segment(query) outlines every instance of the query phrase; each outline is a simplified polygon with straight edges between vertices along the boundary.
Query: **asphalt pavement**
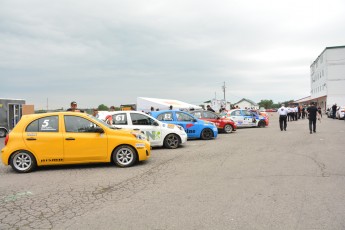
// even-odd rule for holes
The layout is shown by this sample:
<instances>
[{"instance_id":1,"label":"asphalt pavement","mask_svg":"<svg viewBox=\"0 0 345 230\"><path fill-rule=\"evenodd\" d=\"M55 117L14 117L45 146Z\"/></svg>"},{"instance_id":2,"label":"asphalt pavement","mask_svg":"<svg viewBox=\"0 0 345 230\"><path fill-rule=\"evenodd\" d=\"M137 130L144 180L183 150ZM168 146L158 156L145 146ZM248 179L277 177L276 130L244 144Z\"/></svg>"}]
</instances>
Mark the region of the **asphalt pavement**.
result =
<instances>
[{"instance_id":1,"label":"asphalt pavement","mask_svg":"<svg viewBox=\"0 0 345 230\"><path fill-rule=\"evenodd\" d=\"M171 150L160 148L153 149L151 159L133 167L122 169L109 164L100 164L45 167L28 174L17 174L10 168L0 164L0 229L301 229L345 229L345 155L344 146L345 122L324 117L317 125L317 133L309 134L307 119L288 122L287 131L280 131L277 116L274 112L270 117L270 125L265 128L253 128L239 129L231 134L220 134L217 139L208 141L196 140L189 141L182 148ZM3 145L3 137L0 141L0 149Z\"/></svg>"}]
</instances>

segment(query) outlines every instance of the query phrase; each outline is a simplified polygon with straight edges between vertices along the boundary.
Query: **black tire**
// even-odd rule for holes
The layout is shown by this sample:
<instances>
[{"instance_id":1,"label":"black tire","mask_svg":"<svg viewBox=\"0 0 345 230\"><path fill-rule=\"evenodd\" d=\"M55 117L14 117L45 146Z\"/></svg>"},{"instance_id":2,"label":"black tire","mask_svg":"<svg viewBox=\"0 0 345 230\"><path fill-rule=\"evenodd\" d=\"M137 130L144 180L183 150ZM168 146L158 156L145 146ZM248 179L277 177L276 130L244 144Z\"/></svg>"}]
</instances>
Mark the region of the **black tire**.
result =
<instances>
[{"instance_id":1,"label":"black tire","mask_svg":"<svg viewBox=\"0 0 345 230\"><path fill-rule=\"evenodd\" d=\"M5 137L7 133L6 129L0 128L0 137Z\"/></svg>"},{"instance_id":2,"label":"black tire","mask_svg":"<svg viewBox=\"0 0 345 230\"><path fill-rule=\"evenodd\" d=\"M33 171L36 167L37 165L36 160L32 153L28 152L29 151L20 150L11 155L10 160L10 162L9 162L11 166L16 172L23 173L27 173Z\"/></svg>"},{"instance_id":3,"label":"black tire","mask_svg":"<svg viewBox=\"0 0 345 230\"><path fill-rule=\"evenodd\" d=\"M201 139L206 140L212 139L213 137L213 131L211 129L207 128L203 130L202 129L201 135Z\"/></svg>"},{"instance_id":4,"label":"black tire","mask_svg":"<svg viewBox=\"0 0 345 230\"><path fill-rule=\"evenodd\" d=\"M120 167L129 167L134 165L137 161L138 157L136 152L134 148L128 145L123 145L119 146L114 150L112 155L112 159L115 164Z\"/></svg>"},{"instance_id":5,"label":"black tire","mask_svg":"<svg viewBox=\"0 0 345 230\"><path fill-rule=\"evenodd\" d=\"M266 126L265 121L261 120L260 122L259 120L258 127L263 128Z\"/></svg>"},{"instance_id":6,"label":"black tire","mask_svg":"<svg viewBox=\"0 0 345 230\"><path fill-rule=\"evenodd\" d=\"M180 144L180 140L178 136L179 135L173 134L169 134L165 137L164 142L164 147L170 149L174 149L178 148L179 144Z\"/></svg>"},{"instance_id":7,"label":"black tire","mask_svg":"<svg viewBox=\"0 0 345 230\"><path fill-rule=\"evenodd\" d=\"M226 124L223 129L224 132L226 133L230 133L234 130L233 129L232 125L228 124Z\"/></svg>"}]
</instances>

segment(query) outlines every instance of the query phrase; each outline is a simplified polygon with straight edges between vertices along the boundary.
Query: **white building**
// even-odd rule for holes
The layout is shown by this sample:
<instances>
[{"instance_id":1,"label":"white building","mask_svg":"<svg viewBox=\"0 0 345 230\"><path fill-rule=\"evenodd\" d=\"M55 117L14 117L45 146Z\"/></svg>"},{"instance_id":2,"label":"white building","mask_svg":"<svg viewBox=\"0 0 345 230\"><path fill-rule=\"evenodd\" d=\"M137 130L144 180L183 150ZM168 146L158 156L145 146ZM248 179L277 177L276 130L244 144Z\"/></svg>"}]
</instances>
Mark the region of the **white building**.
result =
<instances>
[{"instance_id":1,"label":"white building","mask_svg":"<svg viewBox=\"0 0 345 230\"><path fill-rule=\"evenodd\" d=\"M235 108L237 106L242 109L259 109L259 105L251 100L244 98L242 99L236 103L234 103Z\"/></svg>"},{"instance_id":2,"label":"white building","mask_svg":"<svg viewBox=\"0 0 345 230\"><path fill-rule=\"evenodd\" d=\"M310 101L317 102L317 105L324 109L331 107L335 102L339 106L345 105L345 46L336 46L334 47L326 47L323 51L310 66L310 72L311 92Z\"/></svg>"}]
</instances>

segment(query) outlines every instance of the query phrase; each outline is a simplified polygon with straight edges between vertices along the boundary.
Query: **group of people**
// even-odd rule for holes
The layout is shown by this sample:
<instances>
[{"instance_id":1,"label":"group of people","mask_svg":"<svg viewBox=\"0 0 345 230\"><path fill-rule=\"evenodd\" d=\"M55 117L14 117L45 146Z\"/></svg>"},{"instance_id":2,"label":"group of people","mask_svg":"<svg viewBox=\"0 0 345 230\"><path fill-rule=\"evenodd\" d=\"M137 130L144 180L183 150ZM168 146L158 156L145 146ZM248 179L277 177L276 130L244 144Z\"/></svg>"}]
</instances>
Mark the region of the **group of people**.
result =
<instances>
[{"instance_id":1,"label":"group of people","mask_svg":"<svg viewBox=\"0 0 345 230\"><path fill-rule=\"evenodd\" d=\"M295 107L290 107L286 108L284 104L278 109L279 119L279 123L281 131L286 131L287 127L287 120L293 119L290 121L297 120L302 116L303 120L305 116L308 118L309 122L309 128L310 134L315 133L316 133L316 121L321 118L321 108L317 108L315 102L312 102L310 106L306 108L304 107L301 108L297 106Z\"/></svg>"},{"instance_id":2,"label":"group of people","mask_svg":"<svg viewBox=\"0 0 345 230\"><path fill-rule=\"evenodd\" d=\"M67 111L74 112L79 112L84 113L84 110L82 110L78 108L77 107L77 102L73 101L70 104L70 108L67 109ZM92 115L97 118L99 117L98 110L99 109L95 108L93 109L93 113ZM109 110L110 111L115 111L115 107L113 106L111 106Z\"/></svg>"}]
</instances>

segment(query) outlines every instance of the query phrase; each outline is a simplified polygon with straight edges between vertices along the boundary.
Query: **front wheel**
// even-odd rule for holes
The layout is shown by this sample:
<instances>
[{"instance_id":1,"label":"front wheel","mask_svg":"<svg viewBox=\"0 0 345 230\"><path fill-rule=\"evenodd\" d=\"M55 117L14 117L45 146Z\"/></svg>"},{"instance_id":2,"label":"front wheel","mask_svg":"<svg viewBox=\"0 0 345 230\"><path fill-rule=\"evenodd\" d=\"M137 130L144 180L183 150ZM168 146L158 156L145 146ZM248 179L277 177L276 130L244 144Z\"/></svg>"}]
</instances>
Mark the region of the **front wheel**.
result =
<instances>
[{"instance_id":1,"label":"front wheel","mask_svg":"<svg viewBox=\"0 0 345 230\"><path fill-rule=\"evenodd\" d=\"M223 129L225 133L231 133L233 131L233 127L229 124L227 124L223 127L225 128Z\"/></svg>"},{"instance_id":2,"label":"front wheel","mask_svg":"<svg viewBox=\"0 0 345 230\"><path fill-rule=\"evenodd\" d=\"M168 148L169 149L175 149L179 146L180 140L179 142L179 137L175 134L169 134L165 137L164 142L164 147Z\"/></svg>"},{"instance_id":3,"label":"front wheel","mask_svg":"<svg viewBox=\"0 0 345 230\"><path fill-rule=\"evenodd\" d=\"M135 164L137 160L137 156L136 152L133 147L127 145L123 145L118 147L114 150L112 157L115 164L120 167L129 167Z\"/></svg>"},{"instance_id":4,"label":"front wheel","mask_svg":"<svg viewBox=\"0 0 345 230\"><path fill-rule=\"evenodd\" d=\"M201 132L201 139L206 140L212 139L213 137L213 131L210 129L207 128L205 129Z\"/></svg>"},{"instance_id":5,"label":"front wheel","mask_svg":"<svg viewBox=\"0 0 345 230\"><path fill-rule=\"evenodd\" d=\"M35 169L36 165L36 160L35 158L30 152L21 150L14 153L10 158L10 164L13 169L17 172L22 173L26 173L30 172Z\"/></svg>"}]
</instances>

